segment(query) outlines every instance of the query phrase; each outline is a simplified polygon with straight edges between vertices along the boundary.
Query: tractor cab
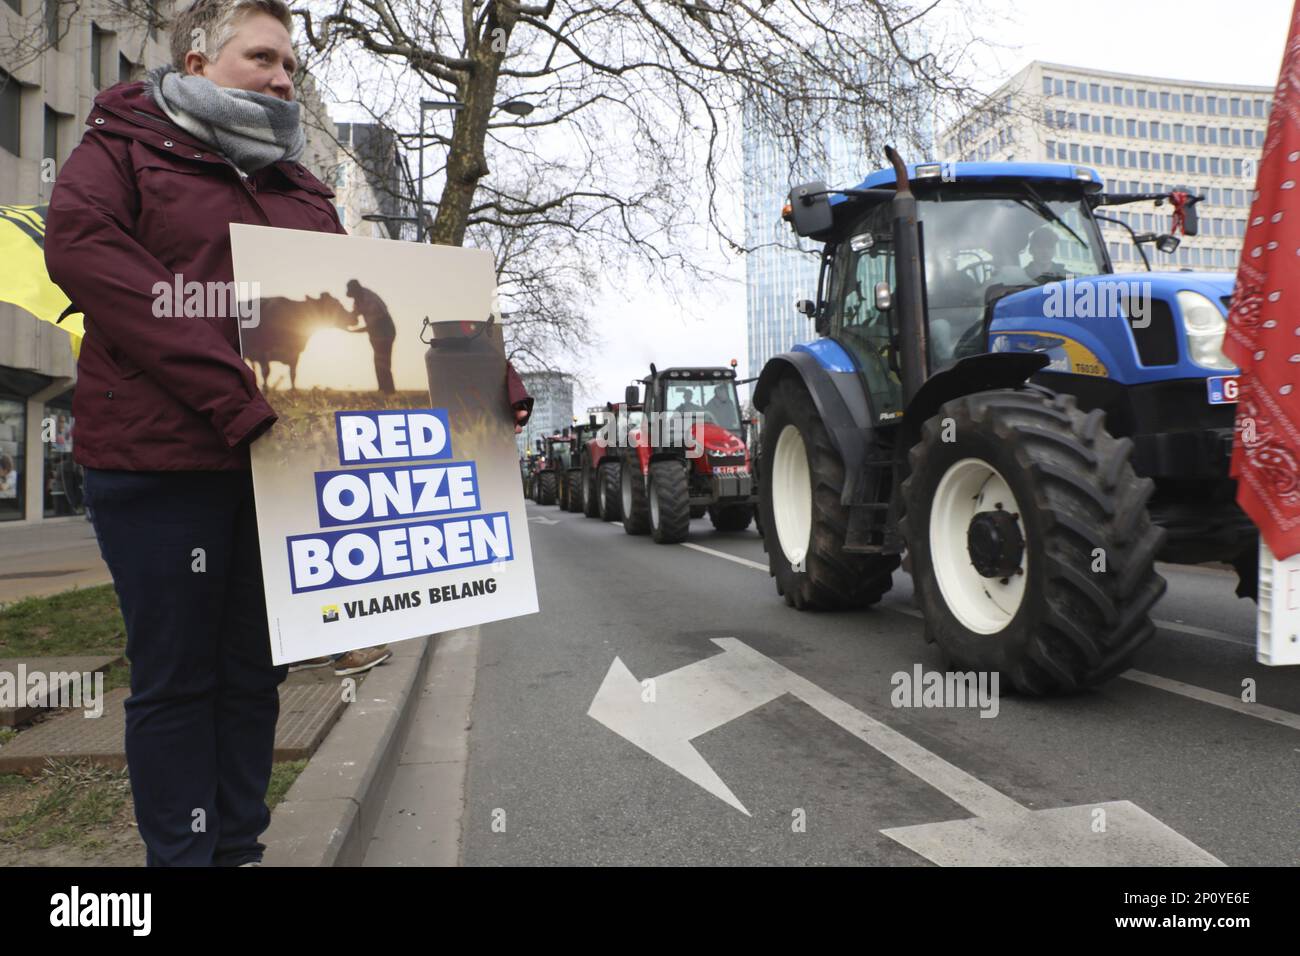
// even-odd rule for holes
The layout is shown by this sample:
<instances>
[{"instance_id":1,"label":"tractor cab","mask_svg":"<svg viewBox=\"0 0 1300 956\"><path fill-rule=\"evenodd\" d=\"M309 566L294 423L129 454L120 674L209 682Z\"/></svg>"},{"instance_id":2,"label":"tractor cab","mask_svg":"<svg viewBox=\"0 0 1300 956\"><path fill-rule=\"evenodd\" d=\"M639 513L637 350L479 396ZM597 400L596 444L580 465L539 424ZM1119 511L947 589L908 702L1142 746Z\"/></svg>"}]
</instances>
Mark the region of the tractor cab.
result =
<instances>
[{"instance_id":1,"label":"tractor cab","mask_svg":"<svg viewBox=\"0 0 1300 956\"><path fill-rule=\"evenodd\" d=\"M998 299L1021 290L1038 290L1038 300L1046 303L1050 292L1041 287L1114 273L1094 210L1098 206L1145 200L1168 201L1175 206L1175 228L1190 236L1196 233L1195 197L1184 194L1105 194L1099 174L1085 167L1046 163L931 163L909 167L920 237L928 371L942 371L961 359L989 351L988 325ZM841 343L865 375L878 422L887 422L901 416L903 409L900 325L893 304L897 283L891 202L896 175L890 168L869 175L857 188L831 194L822 220L810 223L815 232L805 232L791 209L797 233L826 241L816 301L800 303L800 309L813 318L818 332ZM1177 235L1133 234L1139 248L1150 241L1170 253L1180 244ZM825 190L820 184L808 184L807 191Z\"/></svg>"}]
</instances>

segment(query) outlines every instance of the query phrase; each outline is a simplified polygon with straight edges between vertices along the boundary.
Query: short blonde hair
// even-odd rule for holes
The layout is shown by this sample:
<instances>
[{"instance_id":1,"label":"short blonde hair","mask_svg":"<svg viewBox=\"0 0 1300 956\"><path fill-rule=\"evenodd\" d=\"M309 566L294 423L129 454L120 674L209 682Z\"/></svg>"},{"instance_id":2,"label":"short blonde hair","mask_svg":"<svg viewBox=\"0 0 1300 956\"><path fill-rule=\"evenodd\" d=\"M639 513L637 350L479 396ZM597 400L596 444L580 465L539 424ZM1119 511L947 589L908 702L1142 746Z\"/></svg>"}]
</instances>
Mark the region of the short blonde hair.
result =
<instances>
[{"instance_id":1,"label":"short blonde hair","mask_svg":"<svg viewBox=\"0 0 1300 956\"><path fill-rule=\"evenodd\" d=\"M196 30L204 40L200 51L210 60L215 60L235 33L240 20L252 13L264 13L275 18L292 34L292 18L288 5L282 0L197 0L173 21L170 47L173 66L182 73L185 68L185 59L190 50L199 48L194 43Z\"/></svg>"}]
</instances>

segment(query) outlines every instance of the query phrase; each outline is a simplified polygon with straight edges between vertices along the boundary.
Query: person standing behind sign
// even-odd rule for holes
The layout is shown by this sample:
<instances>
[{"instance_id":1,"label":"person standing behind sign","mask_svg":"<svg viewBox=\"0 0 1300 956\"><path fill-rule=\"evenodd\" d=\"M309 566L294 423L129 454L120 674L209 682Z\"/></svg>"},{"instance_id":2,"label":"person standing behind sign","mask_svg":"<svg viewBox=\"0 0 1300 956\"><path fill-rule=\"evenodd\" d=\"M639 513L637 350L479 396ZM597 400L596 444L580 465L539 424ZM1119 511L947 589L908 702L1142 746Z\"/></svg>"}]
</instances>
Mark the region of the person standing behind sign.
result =
<instances>
[{"instance_id":1,"label":"person standing behind sign","mask_svg":"<svg viewBox=\"0 0 1300 956\"><path fill-rule=\"evenodd\" d=\"M249 462L249 444L277 420L238 351L237 315L158 319L153 307L155 285L171 288L175 277L205 283L233 281L229 225L236 222L343 234L328 188L298 162L305 140L294 95L290 13L282 0L199 0L172 23L172 64L151 71L145 81L117 85L97 95L84 136L61 170L50 200L45 246L47 272L87 317L73 410L77 425L74 459L85 468L85 491L99 545L111 572L125 622L131 671L125 738L136 817L149 866L247 865L261 862L279 691L287 668L272 666ZM532 402L511 368L506 389L519 419L526 419Z\"/></svg>"}]
</instances>

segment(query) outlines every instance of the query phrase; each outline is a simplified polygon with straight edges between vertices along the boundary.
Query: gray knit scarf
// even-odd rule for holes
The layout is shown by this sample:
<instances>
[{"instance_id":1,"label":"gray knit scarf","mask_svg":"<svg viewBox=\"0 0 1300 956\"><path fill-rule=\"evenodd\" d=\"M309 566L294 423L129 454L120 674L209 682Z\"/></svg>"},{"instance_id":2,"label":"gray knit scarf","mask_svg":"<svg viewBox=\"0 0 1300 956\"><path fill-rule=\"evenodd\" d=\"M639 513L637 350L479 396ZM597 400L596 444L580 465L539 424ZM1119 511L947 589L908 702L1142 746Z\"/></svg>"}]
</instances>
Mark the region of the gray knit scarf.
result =
<instances>
[{"instance_id":1,"label":"gray knit scarf","mask_svg":"<svg viewBox=\"0 0 1300 956\"><path fill-rule=\"evenodd\" d=\"M154 100L176 125L220 152L246 174L280 161L297 161L305 149L305 137L300 120L300 104L260 93L220 87L205 77L180 73L168 64L149 71L146 76L146 85Z\"/></svg>"}]
</instances>

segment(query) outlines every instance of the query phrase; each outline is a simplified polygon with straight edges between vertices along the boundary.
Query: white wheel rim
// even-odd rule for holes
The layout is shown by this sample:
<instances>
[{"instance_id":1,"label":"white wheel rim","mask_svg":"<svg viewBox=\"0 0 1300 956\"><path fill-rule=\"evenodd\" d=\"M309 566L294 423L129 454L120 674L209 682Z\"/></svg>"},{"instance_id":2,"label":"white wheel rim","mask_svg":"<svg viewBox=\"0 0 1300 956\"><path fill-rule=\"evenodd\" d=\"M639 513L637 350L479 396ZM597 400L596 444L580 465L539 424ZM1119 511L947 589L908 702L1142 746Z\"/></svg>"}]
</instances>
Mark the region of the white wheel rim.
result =
<instances>
[{"instance_id":1,"label":"white wheel rim","mask_svg":"<svg viewBox=\"0 0 1300 956\"><path fill-rule=\"evenodd\" d=\"M800 564L806 557L810 541L812 522L812 493L810 473L804 440L796 425L786 425L779 437L774 451L771 487L775 529L783 554L792 566Z\"/></svg>"},{"instance_id":2,"label":"white wheel rim","mask_svg":"<svg viewBox=\"0 0 1300 956\"><path fill-rule=\"evenodd\" d=\"M941 478L933 498L930 518L929 548L936 579L945 604L961 624L973 633L989 635L1000 632L1012 621L1022 604L1026 585L1029 550L1023 519L1017 520L1020 532L1027 542L1020 566L1023 572L1004 579L983 577L972 564L968 549L968 532L971 520L978 512L995 510L998 503L1007 513L1020 514L1021 510L1004 477L988 463L979 459L969 458L953 463Z\"/></svg>"}]
</instances>

